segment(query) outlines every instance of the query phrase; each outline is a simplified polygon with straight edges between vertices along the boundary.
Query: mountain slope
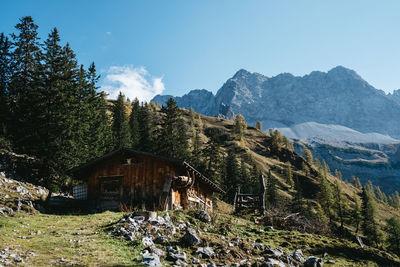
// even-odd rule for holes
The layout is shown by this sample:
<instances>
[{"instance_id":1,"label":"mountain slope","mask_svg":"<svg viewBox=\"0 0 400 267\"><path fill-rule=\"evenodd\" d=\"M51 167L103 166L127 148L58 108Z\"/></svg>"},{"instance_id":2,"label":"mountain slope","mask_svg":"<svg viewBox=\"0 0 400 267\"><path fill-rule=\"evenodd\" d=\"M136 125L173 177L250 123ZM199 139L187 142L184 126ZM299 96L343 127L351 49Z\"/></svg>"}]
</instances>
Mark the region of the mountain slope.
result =
<instances>
[{"instance_id":1,"label":"mountain slope","mask_svg":"<svg viewBox=\"0 0 400 267\"><path fill-rule=\"evenodd\" d=\"M178 105L186 108L193 107L195 111L206 115L217 116L221 105L226 105L232 108L234 113L244 115L249 124L253 124L258 120L262 121L264 129L289 127L295 124L307 122L342 125L364 133L375 132L391 136L395 138L400 138L400 126L398 122L400 117L400 103L397 94L386 94L370 85L352 70L339 66L325 73L316 71L302 77L297 77L287 73L282 74L269 78L257 73L251 73L245 70L240 70L221 87L215 96L202 90L200 95L197 90L177 99ZM160 104L164 104L167 97L157 96L152 100Z\"/></svg>"}]
</instances>

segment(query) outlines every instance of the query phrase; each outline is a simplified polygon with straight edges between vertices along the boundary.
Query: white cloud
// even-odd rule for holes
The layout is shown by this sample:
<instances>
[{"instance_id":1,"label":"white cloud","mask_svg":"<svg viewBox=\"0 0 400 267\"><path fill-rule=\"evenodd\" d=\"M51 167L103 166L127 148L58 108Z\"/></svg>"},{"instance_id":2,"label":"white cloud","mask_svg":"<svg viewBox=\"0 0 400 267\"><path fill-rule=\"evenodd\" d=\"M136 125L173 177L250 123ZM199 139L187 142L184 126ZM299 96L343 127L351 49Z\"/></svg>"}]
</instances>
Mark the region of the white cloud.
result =
<instances>
[{"instance_id":1,"label":"white cloud","mask_svg":"<svg viewBox=\"0 0 400 267\"><path fill-rule=\"evenodd\" d=\"M108 32L107 30L106 35L111 35L112 34L109 30Z\"/></svg>"},{"instance_id":2,"label":"white cloud","mask_svg":"<svg viewBox=\"0 0 400 267\"><path fill-rule=\"evenodd\" d=\"M109 94L109 98L116 99L120 91L128 98L132 100L137 97L140 101L145 101L149 102L155 95L160 94L165 90L164 85L162 81L162 77L155 77L148 73L148 71L143 67L134 68L132 65L127 65L123 66L111 66L106 72L105 77L103 81L102 89Z\"/></svg>"}]
</instances>

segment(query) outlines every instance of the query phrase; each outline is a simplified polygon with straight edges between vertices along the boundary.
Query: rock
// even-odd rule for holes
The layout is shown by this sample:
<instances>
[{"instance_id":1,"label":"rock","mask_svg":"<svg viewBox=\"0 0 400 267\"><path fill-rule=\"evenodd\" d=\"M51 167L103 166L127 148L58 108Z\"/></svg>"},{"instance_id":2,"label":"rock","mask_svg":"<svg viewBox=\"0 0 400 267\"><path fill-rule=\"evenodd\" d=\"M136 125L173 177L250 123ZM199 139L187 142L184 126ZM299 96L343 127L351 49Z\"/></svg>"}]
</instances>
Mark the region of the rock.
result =
<instances>
[{"instance_id":1,"label":"rock","mask_svg":"<svg viewBox=\"0 0 400 267\"><path fill-rule=\"evenodd\" d=\"M165 236L158 236L154 241L154 243L159 244L163 244L169 241L169 238Z\"/></svg>"},{"instance_id":2,"label":"rock","mask_svg":"<svg viewBox=\"0 0 400 267\"><path fill-rule=\"evenodd\" d=\"M230 242L228 244L229 247L234 247L236 245L234 243Z\"/></svg>"},{"instance_id":3,"label":"rock","mask_svg":"<svg viewBox=\"0 0 400 267\"><path fill-rule=\"evenodd\" d=\"M292 256L294 259L302 263L306 262L305 261L304 257L303 259L303 254L301 250L300 249L296 249L293 253Z\"/></svg>"},{"instance_id":4,"label":"rock","mask_svg":"<svg viewBox=\"0 0 400 267\"><path fill-rule=\"evenodd\" d=\"M179 247L173 248L172 246L168 246L167 248L167 252L171 252L176 254L180 252L180 251Z\"/></svg>"},{"instance_id":5,"label":"rock","mask_svg":"<svg viewBox=\"0 0 400 267\"><path fill-rule=\"evenodd\" d=\"M329 260L328 259L326 263L331 264L335 264L335 261L330 259Z\"/></svg>"},{"instance_id":6,"label":"rock","mask_svg":"<svg viewBox=\"0 0 400 267\"><path fill-rule=\"evenodd\" d=\"M303 267L323 267L323 262L321 258L313 257L315 256L310 256L304 263Z\"/></svg>"},{"instance_id":7,"label":"rock","mask_svg":"<svg viewBox=\"0 0 400 267\"><path fill-rule=\"evenodd\" d=\"M255 244L254 244L253 248L257 250L264 250L264 245L262 244L257 243Z\"/></svg>"},{"instance_id":8,"label":"rock","mask_svg":"<svg viewBox=\"0 0 400 267\"><path fill-rule=\"evenodd\" d=\"M168 212L166 213L162 216L165 221L168 222L171 220Z\"/></svg>"},{"instance_id":9,"label":"rock","mask_svg":"<svg viewBox=\"0 0 400 267\"><path fill-rule=\"evenodd\" d=\"M192 259L192 263L195 264L200 264L200 260L197 258L193 257Z\"/></svg>"},{"instance_id":10,"label":"rock","mask_svg":"<svg viewBox=\"0 0 400 267\"><path fill-rule=\"evenodd\" d=\"M216 267L216 264L214 262L210 262L208 266L209 267Z\"/></svg>"},{"instance_id":11,"label":"rock","mask_svg":"<svg viewBox=\"0 0 400 267\"><path fill-rule=\"evenodd\" d=\"M143 236L142 241L143 246L148 247L150 247L154 245L154 243L151 237L144 237Z\"/></svg>"},{"instance_id":12,"label":"rock","mask_svg":"<svg viewBox=\"0 0 400 267\"><path fill-rule=\"evenodd\" d=\"M171 250L168 254L168 258L174 260L179 260L186 261L186 259L187 257L185 252L181 253L173 253Z\"/></svg>"},{"instance_id":13,"label":"rock","mask_svg":"<svg viewBox=\"0 0 400 267\"><path fill-rule=\"evenodd\" d=\"M129 233L125 235L126 240L131 241L135 240L135 234L132 232Z\"/></svg>"},{"instance_id":14,"label":"rock","mask_svg":"<svg viewBox=\"0 0 400 267\"><path fill-rule=\"evenodd\" d=\"M263 262L261 266L264 267L286 267L285 263L279 260L270 258L268 259L266 260L268 261Z\"/></svg>"},{"instance_id":15,"label":"rock","mask_svg":"<svg viewBox=\"0 0 400 267\"><path fill-rule=\"evenodd\" d=\"M209 214L204 210L197 210L195 214L195 217L201 221L208 223L212 222L211 221L211 218Z\"/></svg>"},{"instance_id":16,"label":"rock","mask_svg":"<svg viewBox=\"0 0 400 267\"><path fill-rule=\"evenodd\" d=\"M213 256L214 256L214 252L212 248L210 247L199 247L196 252L197 254L203 258L209 258Z\"/></svg>"},{"instance_id":17,"label":"rock","mask_svg":"<svg viewBox=\"0 0 400 267\"><path fill-rule=\"evenodd\" d=\"M159 256L153 253L147 253L143 255L142 262L144 265L152 267L162 267L162 265Z\"/></svg>"},{"instance_id":18,"label":"rock","mask_svg":"<svg viewBox=\"0 0 400 267\"><path fill-rule=\"evenodd\" d=\"M176 259L174 266L181 266L185 267L189 265L184 261L180 259L178 259L177 261Z\"/></svg>"},{"instance_id":19,"label":"rock","mask_svg":"<svg viewBox=\"0 0 400 267\"><path fill-rule=\"evenodd\" d=\"M265 253L269 256L273 258L280 258L283 254L283 252L281 250L277 249L273 249L267 248L265 251Z\"/></svg>"},{"instance_id":20,"label":"rock","mask_svg":"<svg viewBox=\"0 0 400 267\"><path fill-rule=\"evenodd\" d=\"M201 240L200 239L197 235L195 230L192 228L188 227L186 230L186 232L182 239L182 240L186 245L190 246L194 246L200 244Z\"/></svg>"},{"instance_id":21,"label":"rock","mask_svg":"<svg viewBox=\"0 0 400 267\"><path fill-rule=\"evenodd\" d=\"M151 252L159 256L160 257L161 257L165 256L165 252L161 249L158 248L154 245L149 248Z\"/></svg>"}]
</instances>

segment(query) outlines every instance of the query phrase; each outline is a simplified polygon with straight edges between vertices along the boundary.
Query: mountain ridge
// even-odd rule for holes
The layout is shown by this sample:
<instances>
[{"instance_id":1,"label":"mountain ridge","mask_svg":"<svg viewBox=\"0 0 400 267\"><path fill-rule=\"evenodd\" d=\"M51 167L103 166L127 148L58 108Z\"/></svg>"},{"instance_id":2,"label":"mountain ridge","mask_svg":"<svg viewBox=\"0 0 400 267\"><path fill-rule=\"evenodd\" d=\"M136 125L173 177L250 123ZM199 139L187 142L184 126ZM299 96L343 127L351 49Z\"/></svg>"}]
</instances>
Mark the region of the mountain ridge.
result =
<instances>
[{"instance_id":1,"label":"mountain ridge","mask_svg":"<svg viewBox=\"0 0 400 267\"><path fill-rule=\"evenodd\" d=\"M225 82L215 95L211 92L204 89L191 91L181 97L174 97L180 107L188 108L193 107L195 111L210 116L226 116L229 120L233 118L221 113L221 106L229 106L235 114L242 114L250 124L254 124L258 119L262 122L265 130L269 128L286 128L299 123L312 122L341 125L364 133L375 132L396 138L400 138L400 125L395 123L400 116L400 94L396 91L391 94L386 94L381 90L375 88L353 70L341 66L337 66L326 72L314 71L303 76L295 76L289 73L282 73L272 77L268 77L258 73L241 69ZM163 105L170 96L157 95L151 100Z\"/></svg>"}]
</instances>

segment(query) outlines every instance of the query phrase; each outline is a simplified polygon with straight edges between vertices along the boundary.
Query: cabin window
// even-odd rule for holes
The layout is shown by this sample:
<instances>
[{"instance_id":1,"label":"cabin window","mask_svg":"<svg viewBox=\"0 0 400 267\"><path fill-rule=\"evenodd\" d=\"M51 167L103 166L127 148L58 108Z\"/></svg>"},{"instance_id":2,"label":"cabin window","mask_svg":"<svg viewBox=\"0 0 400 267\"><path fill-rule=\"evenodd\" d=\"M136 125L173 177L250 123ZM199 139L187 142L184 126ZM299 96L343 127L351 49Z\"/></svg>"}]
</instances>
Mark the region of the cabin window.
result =
<instances>
[{"instance_id":1,"label":"cabin window","mask_svg":"<svg viewBox=\"0 0 400 267\"><path fill-rule=\"evenodd\" d=\"M111 179L109 178L107 179L102 179L100 182L100 190L102 197L102 198L109 199L118 199L120 198L121 190L121 182L122 182L121 178L115 178Z\"/></svg>"}]
</instances>

